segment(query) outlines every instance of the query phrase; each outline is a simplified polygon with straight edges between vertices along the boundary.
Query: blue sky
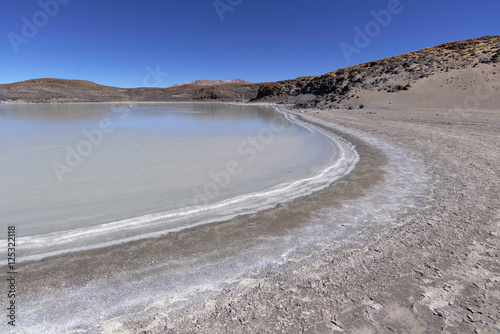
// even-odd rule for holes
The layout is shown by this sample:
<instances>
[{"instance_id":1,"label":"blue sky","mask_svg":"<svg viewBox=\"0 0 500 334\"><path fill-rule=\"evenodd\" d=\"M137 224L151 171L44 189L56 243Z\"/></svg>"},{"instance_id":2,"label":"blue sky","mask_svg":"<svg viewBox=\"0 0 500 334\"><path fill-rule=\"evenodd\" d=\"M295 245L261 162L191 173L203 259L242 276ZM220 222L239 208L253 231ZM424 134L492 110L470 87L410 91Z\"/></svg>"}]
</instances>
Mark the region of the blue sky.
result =
<instances>
[{"instance_id":1,"label":"blue sky","mask_svg":"<svg viewBox=\"0 0 500 334\"><path fill-rule=\"evenodd\" d=\"M254 82L273 81L311 75L319 75L347 66L396 55L449 41L500 34L500 2L496 0L479 1L383 0L316 1L276 0L145 0L141 1L123 0L73 0L9 1L3 0L0 16L0 84L36 78L50 77L88 80L101 84L122 87L158 86L164 87L183 82L201 79L227 79L239 78ZM355 38L360 30L369 38ZM381 14L378 22L372 14L382 12L390 16ZM345 45L353 47L346 54Z\"/></svg>"}]
</instances>

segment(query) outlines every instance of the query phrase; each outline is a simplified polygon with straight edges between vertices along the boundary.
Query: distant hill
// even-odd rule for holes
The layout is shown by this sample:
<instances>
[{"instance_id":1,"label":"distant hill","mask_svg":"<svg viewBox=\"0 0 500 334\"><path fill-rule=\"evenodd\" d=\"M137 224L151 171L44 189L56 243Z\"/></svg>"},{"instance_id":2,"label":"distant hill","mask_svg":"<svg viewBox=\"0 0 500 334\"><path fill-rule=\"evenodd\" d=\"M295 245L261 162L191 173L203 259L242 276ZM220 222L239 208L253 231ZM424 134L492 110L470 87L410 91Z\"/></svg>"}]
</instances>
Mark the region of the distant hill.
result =
<instances>
[{"instance_id":1,"label":"distant hill","mask_svg":"<svg viewBox=\"0 0 500 334\"><path fill-rule=\"evenodd\" d=\"M217 81L209 80L200 80L183 83L172 86L172 87L187 86L216 86L230 84L242 84L240 85L247 84L251 84L251 83L241 79L233 79L228 81L220 80L215 80Z\"/></svg>"},{"instance_id":2,"label":"distant hill","mask_svg":"<svg viewBox=\"0 0 500 334\"><path fill-rule=\"evenodd\" d=\"M42 78L0 85L0 102L36 102L40 103L69 102L108 102L131 101L178 101L201 100L246 101L257 95L258 86L239 79L224 82L220 81L202 80L195 83L185 83L166 88L151 88L147 87L135 88L120 88L100 85L89 81L48 78ZM204 82L209 82L205 86Z\"/></svg>"},{"instance_id":3,"label":"distant hill","mask_svg":"<svg viewBox=\"0 0 500 334\"><path fill-rule=\"evenodd\" d=\"M42 78L18 82L5 85L0 85L0 100L8 101L29 102L61 102L94 101L100 101L119 100L127 97L127 89L113 87L100 85L89 81L79 80L72 80L48 78Z\"/></svg>"},{"instance_id":4,"label":"distant hill","mask_svg":"<svg viewBox=\"0 0 500 334\"><path fill-rule=\"evenodd\" d=\"M500 105L500 36L489 36L480 38L448 43L389 58L374 61L338 70L318 76L305 77L275 82L252 84L240 79L225 81L200 80L164 88L138 88L128 89L104 86L83 80L37 79L9 84L0 85L0 102L86 102L125 101L217 101L260 102L264 101L293 104L299 107L338 108L357 108L361 106L381 108L396 108L410 105L425 108L451 108L457 103L473 108L491 108L498 109ZM467 98L481 103L464 103Z\"/></svg>"}]
</instances>

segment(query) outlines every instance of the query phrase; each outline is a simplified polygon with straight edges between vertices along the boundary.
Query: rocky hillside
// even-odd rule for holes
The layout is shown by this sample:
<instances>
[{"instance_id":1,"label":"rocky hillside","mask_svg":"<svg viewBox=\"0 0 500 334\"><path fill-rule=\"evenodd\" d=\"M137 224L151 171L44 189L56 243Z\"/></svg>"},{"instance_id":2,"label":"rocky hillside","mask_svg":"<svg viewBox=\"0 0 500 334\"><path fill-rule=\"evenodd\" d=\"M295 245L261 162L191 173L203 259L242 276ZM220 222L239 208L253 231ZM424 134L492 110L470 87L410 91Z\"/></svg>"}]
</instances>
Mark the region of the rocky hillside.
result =
<instances>
[{"instance_id":1,"label":"rocky hillside","mask_svg":"<svg viewBox=\"0 0 500 334\"><path fill-rule=\"evenodd\" d=\"M465 76L470 77L475 72L482 73L483 79L490 82L494 85L500 81L500 68L496 67L500 60L500 36L490 36L481 38L448 43L404 54L399 56L383 59L345 68L316 77L306 77L278 82L261 84L254 100L263 101L277 101L297 104L304 107L320 106L325 107L338 107L355 105L354 100L359 99L362 95L377 99L377 95L390 99L386 93L394 93L410 91L420 83L429 79L448 78L448 85L450 80ZM458 87L431 87L443 90L458 88ZM463 90L470 88L463 86Z\"/></svg>"},{"instance_id":2,"label":"rocky hillside","mask_svg":"<svg viewBox=\"0 0 500 334\"><path fill-rule=\"evenodd\" d=\"M113 101L177 101L196 100L254 102L264 101L293 104L299 107L336 108L384 107L402 105L409 101L418 106L446 108L464 96L477 96L480 89L489 92L486 107L498 107L500 103L500 70L497 66L500 62L500 36L489 36L481 38L448 43L393 57L374 61L334 71L320 76L300 78L276 82L252 84L240 80L218 85L216 81L198 81L165 88L143 88L127 89L98 85L89 81L52 79L38 79L4 85L0 85L0 102L90 102Z\"/></svg>"}]
</instances>

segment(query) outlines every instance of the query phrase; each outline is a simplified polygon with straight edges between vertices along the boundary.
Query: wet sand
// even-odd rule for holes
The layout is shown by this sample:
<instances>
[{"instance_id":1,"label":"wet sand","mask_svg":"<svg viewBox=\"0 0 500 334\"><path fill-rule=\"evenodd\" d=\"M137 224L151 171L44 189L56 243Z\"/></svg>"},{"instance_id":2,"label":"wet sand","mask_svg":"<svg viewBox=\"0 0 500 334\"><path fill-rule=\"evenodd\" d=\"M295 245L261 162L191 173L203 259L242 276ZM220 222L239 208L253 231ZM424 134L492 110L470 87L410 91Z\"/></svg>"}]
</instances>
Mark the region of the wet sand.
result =
<instances>
[{"instance_id":1,"label":"wet sand","mask_svg":"<svg viewBox=\"0 0 500 334\"><path fill-rule=\"evenodd\" d=\"M96 317L64 327L65 332L78 329L90 332L131 333L193 332L202 333L227 332L249 332L328 333L336 331L370 333L390 331L420 333L441 331L493 333L499 330L500 299L499 232L499 126L500 121L497 112L480 112L473 118L439 116L439 111L417 111L401 113L387 110L329 111L310 110L303 118L329 127L356 146L360 160L352 172L323 191L252 215L238 217L230 221L201 226L161 237L85 252L56 257L18 265L20 298L30 304L38 300L41 308L66 296L84 296L83 300L74 305ZM127 287L128 282L148 283L151 289L136 290L136 294L146 298L109 313L92 306L104 291L134 290ZM157 290L169 279L189 280L200 262L213 265L207 273L208 286L203 286L204 280L177 283L180 291L143 296L145 292ZM291 252L278 263L273 256L259 264L255 260L276 248L281 252L287 241L302 244L286 249ZM52 317L35 313L18 321L49 323L65 322L65 313ZM320 238L322 225L338 228L338 236ZM225 269L223 264L234 267L236 257L238 269Z\"/></svg>"}]
</instances>

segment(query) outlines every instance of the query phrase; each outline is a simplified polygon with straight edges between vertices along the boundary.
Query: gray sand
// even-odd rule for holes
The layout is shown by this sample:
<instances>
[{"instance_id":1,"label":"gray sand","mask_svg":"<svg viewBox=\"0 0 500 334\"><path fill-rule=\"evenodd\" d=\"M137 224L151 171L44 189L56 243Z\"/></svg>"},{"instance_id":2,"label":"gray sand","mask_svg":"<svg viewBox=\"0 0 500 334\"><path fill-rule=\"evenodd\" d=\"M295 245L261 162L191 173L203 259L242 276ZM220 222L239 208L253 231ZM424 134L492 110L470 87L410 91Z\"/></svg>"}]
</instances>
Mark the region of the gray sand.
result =
<instances>
[{"instance_id":1,"label":"gray sand","mask_svg":"<svg viewBox=\"0 0 500 334\"><path fill-rule=\"evenodd\" d=\"M494 333L499 331L500 297L500 231L499 174L500 158L499 113L486 111L442 117L444 111L420 110L402 113L388 110L309 111L307 119L329 126L356 146L361 158L354 171L325 190L256 214L238 217L230 221L202 226L157 238L25 264L19 267L21 299L47 310L19 319L67 332L72 328L93 332L123 333L195 332L199 333L232 332L349 333L406 332ZM100 308L117 300L127 301L121 307ZM51 313L50 306L62 312Z\"/></svg>"}]
</instances>

